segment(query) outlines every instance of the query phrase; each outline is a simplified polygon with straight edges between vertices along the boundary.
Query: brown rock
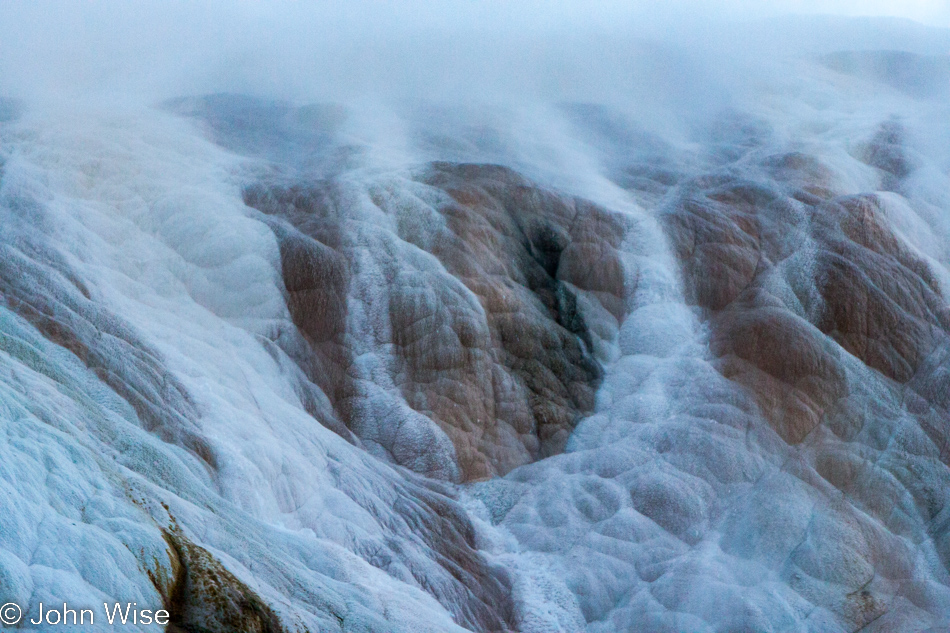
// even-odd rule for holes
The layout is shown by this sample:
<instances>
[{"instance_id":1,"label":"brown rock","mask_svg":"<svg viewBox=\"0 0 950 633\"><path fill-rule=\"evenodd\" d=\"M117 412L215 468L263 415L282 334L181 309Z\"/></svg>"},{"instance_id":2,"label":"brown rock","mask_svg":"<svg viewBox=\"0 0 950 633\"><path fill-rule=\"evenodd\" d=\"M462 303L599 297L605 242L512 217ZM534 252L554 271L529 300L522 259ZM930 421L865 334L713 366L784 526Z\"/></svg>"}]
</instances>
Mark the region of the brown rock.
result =
<instances>
[{"instance_id":1,"label":"brown rock","mask_svg":"<svg viewBox=\"0 0 950 633\"><path fill-rule=\"evenodd\" d=\"M171 617L167 630L173 633L230 633L236 631L251 633L281 633L285 630L272 610L259 596L231 573L205 549L195 544L177 531L165 531L164 535L178 564L178 575L169 595L165 596L167 610Z\"/></svg>"},{"instance_id":2,"label":"brown rock","mask_svg":"<svg viewBox=\"0 0 950 633\"><path fill-rule=\"evenodd\" d=\"M627 227L621 217L595 205L542 189L502 166L435 163L419 171L415 181L397 191L374 185L367 192L380 217L392 219L395 235L368 226L365 240L379 245L368 252L358 236L366 220L356 214L359 192L345 192L343 184L324 182L304 186L251 188L244 194L247 204L267 213L278 237L290 311L309 349L292 354L308 375L330 397L339 418L352 428L363 393L355 384L353 340L374 336L390 356L388 372L406 404L431 420L452 440L463 480L472 480L504 473L521 464L561 451L578 418L591 409L601 370L593 355L593 340L575 293L584 290L618 321L624 317L625 278L618 251ZM367 254L386 279L379 308L385 310L385 323L374 333L352 331L348 317L351 270L366 263ZM396 445L374 436L397 462L419 468L415 454L425 446ZM402 198L401 189L417 191L423 202Z\"/></svg>"},{"instance_id":3,"label":"brown rock","mask_svg":"<svg viewBox=\"0 0 950 633\"><path fill-rule=\"evenodd\" d=\"M750 388L772 426L787 443L798 444L819 424L825 411L846 393L845 376L832 348L813 326L785 310L772 307L753 307L739 305L722 312L713 319L713 350L720 358L720 368L724 375Z\"/></svg>"},{"instance_id":4,"label":"brown rock","mask_svg":"<svg viewBox=\"0 0 950 633\"><path fill-rule=\"evenodd\" d=\"M908 383L935 348L947 341L950 324L945 300L931 271L889 228L876 195L842 197L808 206L786 199L782 193L723 177L697 179L666 218L667 227L683 266L688 300L708 310L714 347L724 374L751 389L773 427L788 443L799 443L848 391L840 360L821 334L826 334L869 367L898 382ZM765 163L776 173L799 189L813 177L822 188L831 185L830 177L817 161L795 153L771 158ZM780 298L770 289L780 278L788 293ZM810 268L803 270L802 251L812 252ZM778 273L776 268L794 256L800 259Z\"/></svg>"}]
</instances>

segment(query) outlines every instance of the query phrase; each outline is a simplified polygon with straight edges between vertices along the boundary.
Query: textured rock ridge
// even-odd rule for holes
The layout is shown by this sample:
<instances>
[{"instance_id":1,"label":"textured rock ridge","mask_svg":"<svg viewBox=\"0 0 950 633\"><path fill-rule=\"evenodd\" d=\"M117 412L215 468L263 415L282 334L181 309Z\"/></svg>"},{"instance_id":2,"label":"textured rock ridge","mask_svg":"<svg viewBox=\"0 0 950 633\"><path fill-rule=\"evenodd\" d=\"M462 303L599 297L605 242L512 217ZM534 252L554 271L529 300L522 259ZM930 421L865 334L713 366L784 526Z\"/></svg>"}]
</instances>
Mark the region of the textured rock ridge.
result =
<instances>
[{"instance_id":1,"label":"textured rock ridge","mask_svg":"<svg viewBox=\"0 0 950 633\"><path fill-rule=\"evenodd\" d=\"M777 179L771 185L728 176L699 179L688 185L665 219L684 270L689 299L709 313L714 351L719 357L724 374L752 388L777 432L789 443L799 443L848 392L841 350L890 379L905 384L918 374L924 359L946 346L950 329L950 310L930 266L887 225L887 204L900 204L900 199L877 194L835 195L829 170L813 158L789 154L768 156L761 164ZM888 123L872 138L869 163L881 170L883 185L909 174L898 128Z\"/></svg>"},{"instance_id":2,"label":"textured rock ridge","mask_svg":"<svg viewBox=\"0 0 950 633\"><path fill-rule=\"evenodd\" d=\"M518 625L527 630L614 631L834 631L838 633L942 630L950 604L950 525L947 398L948 334L945 251L929 231L944 226L932 201L948 202L945 195L917 189L924 164L904 128L891 119L848 144L848 152L785 149L779 133L758 118L733 112L704 139L704 155L678 156L674 148L652 145L657 158L638 164L634 151L626 168L616 154L616 178L638 202L655 213L678 270L674 280L656 275L650 260L636 259L638 284L619 335L620 357L606 372L594 412L577 426L564 453L517 469L504 478L474 485L473 491L487 506L491 520L514 534L521 547L536 553L556 569L575 604L522 618ZM631 244L645 253L655 237ZM650 236L646 219L636 233Z\"/></svg>"},{"instance_id":3,"label":"textured rock ridge","mask_svg":"<svg viewBox=\"0 0 950 633\"><path fill-rule=\"evenodd\" d=\"M97 302L60 253L42 243L35 233L23 227L22 216L43 217L44 212L39 202L22 197L1 201L12 209L4 225L6 234L0 246L0 299L7 308L23 317L53 343L70 351L102 380L131 405L145 429L166 441L183 446L201 459L209 469L215 469L215 456L197 428L198 411L186 389L165 367L160 354L137 336L132 326Z\"/></svg>"},{"instance_id":4,"label":"textured rock ridge","mask_svg":"<svg viewBox=\"0 0 950 633\"><path fill-rule=\"evenodd\" d=\"M178 631L375 631L392 630L507 632L514 617L508 572L486 559L455 489L383 464L324 430L300 406L330 427L336 419L324 396L282 352L280 334L299 336L275 285L274 315L261 320L261 330L274 335L278 344L221 321L212 309L230 314L247 327L260 327L241 316L261 296L242 272L236 311L207 301L208 275L249 270L241 251L260 234L240 231L244 207L237 197L237 248L224 258L208 257L212 242L194 223L185 231L198 236L193 246L163 239L180 235L180 209L166 199L148 201L142 215L109 212L96 217L95 190L53 191L31 180L33 173L23 160L5 163L0 186L0 358L4 373L0 415L5 430L18 429L3 441L4 485L3 512L15 517L13 530L0 530L0 593L27 606L33 587L47 604L60 586L90 605L106 594L153 609L167 608ZM226 438L236 433L214 425L241 419L245 406L258 421L290 425L279 441L292 447L275 473L236 485L232 478L246 458ZM210 397L221 377L199 379L181 366L201 367L181 354L181 345L207 359L221 343L205 347L189 328L207 318L219 324L236 348L246 336L261 353L253 364L232 356L239 386ZM77 245L96 238L81 225L64 221L64 209L118 230L139 245L111 286L90 270L109 270L126 245L103 247L92 256L56 234L66 225L78 228ZM289 381L278 396L267 392L266 382L247 378L270 365ZM175 260L175 273L165 277L162 296L145 290L163 266L163 255ZM266 433L250 444L260 466L278 445ZM96 565L83 573L61 563L75 546ZM275 269L251 263L250 270L269 285ZM166 316L173 325L166 338L148 330ZM49 480L65 499L61 502L46 492ZM293 529L274 529L274 516ZM118 313L139 314L138 324ZM173 513L178 522L163 531ZM274 581L257 582L257 572Z\"/></svg>"},{"instance_id":5,"label":"textured rock ridge","mask_svg":"<svg viewBox=\"0 0 950 633\"><path fill-rule=\"evenodd\" d=\"M902 67L929 73L919 59L889 53L730 66L655 49L643 91L610 105L566 104L301 106L228 95L176 100L165 109L0 110L0 604L19 603L32 619L39 603L99 604L105 599L170 610L176 631L384 633L936 633L950 628L950 187L945 94L905 89Z\"/></svg>"},{"instance_id":6,"label":"textured rock ridge","mask_svg":"<svg viewBox=\"0 0 950 633\"><path fill-rule=\"evenodd\" d=\"M168 595L164 595L166 608L173 618L167 629L172 633L226 633L237 631L252 633L284 633L277 616L255 593L229 572L203 548L196 545L182 535L166 531L165 538L173 552L178 573Z\"/></svg>"},{"instance_id":7,"label":"textured rock ridge","mask_svg":"<svg viewBox=\"0 0 950 633\"><path fill-rule=\"evenodd\" d=\"M291 314L307 341L309 353L297 357L309 377L329 395L342 421L365 442L381 447L394 461L427 474L469 480L503 474L517 466L561 451L578 418L590 410L601 373L594 338L584 315L620 322L624 314L625 278L618 250L627 229L622 217L590 203L544 190L502 166L436 163L419 170L411 182L374 185L363 193L333 181L284 187L258 185L245 191L245 203L266 213L280 240L282 268ZM366 419L372 397L360 376L357 328L366 324L354 310L368 310L379 354L386 354L385 371L400 401L389 406L391 429L372 429ZM365 237L372 233L377 248L365 248ZM442 432L451 440L450 448L438 443ZM390 227L395 236L379 234L379 226ZM424 454L442 450L438 463ZM422 416L437 423L439 431L429 428ZM420 447L419 434L432 438Z\"/></svg>"}]
</instances>

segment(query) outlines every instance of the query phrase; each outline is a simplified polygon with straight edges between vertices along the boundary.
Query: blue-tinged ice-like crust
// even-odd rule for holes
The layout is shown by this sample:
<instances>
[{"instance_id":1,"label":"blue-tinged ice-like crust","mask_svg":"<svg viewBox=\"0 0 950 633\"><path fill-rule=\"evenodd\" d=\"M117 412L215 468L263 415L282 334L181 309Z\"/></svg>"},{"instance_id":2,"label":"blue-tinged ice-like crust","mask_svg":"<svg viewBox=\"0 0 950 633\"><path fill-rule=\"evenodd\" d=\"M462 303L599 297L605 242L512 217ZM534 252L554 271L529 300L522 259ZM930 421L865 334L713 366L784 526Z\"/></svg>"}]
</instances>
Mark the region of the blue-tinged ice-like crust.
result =
<instances>
[{"instance_id":1,"label":"blue-tinged ice-like crust","mask_svg":"<svg viewBox=\"0 0 950 633\"><path fill-rule=\"evenodd\" d=\"M944 106L906 102L883 89L852 84L823 86L810 78L787 82L815 92L772 110L753 101L699 133L706 156L679 158L673 147L641 142L643 157L616 154L609 140L598 141L619 183L662 220L664 235L647 230L631 235L630 251L648 254L617 340L619 357L608 369L595 412L575 429L565 453L515 470L504 478L469 487L485 522L499 526L518 543L495 547L531 551L558 590L546 591L556 608L525 608L523 630L653 631L931 631L946 627L950 598L948 427L945 398L938 394L946 383L947 179L932 167L943 155L922 156L909 139ZM849 116L808 110L810 100L857 99L859 94L910 113L898 124L868 103ZM516 602L530 605L539 595L515 583ZM596 110L574 118L582 125L600 125ZM670 244L680 262L672 265L656 244ZM572 608L584 624L564 624ZM855 328L843 314L850 315L866 328ZM834 275L844 265L850 276Z\"/></svg>"},{"instance_id":2,"label":"blue-tinged ice-like crust","mask_svg":"<svg viewBox=\"0 0 950 633\"><path fill-rule=\"evenodd\" d=\"M388 442L408 466L452 480L458 453L429 419L403 402L394 375L385 305L406 262L470 300L434 256L446 194L418 163L441 157L431 143L415 148L424 117L407 123L407 137L378 128L313 132L306 142L355 146L330 168L298 146L271 154L267 133L227 147L254 156L246 160L212 145L191 124L154 110L33 111L2 125L0 382L0 599L30 606L67 601L73 607L128 600L222 627L218 618L248 616L240 609L202 610L200 590L184 602L174 597L210 569L266 623L271 611L285 630L372 631L615 631L876 632L941 630L950 624L950 471L947 466L947 195L945 103L917 100L870 79L798 61L764 87L750 87L711 120L637 120L637 113L565 106L513 109L494 137L453 148L455 160L501 163L524 171L533 187L585 199L624 217L622 311L614 316L589 292L572 284L604 374L593 409L557 454L460 490L389 464ZM324 180L339 178L364 207L346 209L370 226L346 234L363 252L343 341L356 353L357 425L343 429L330 394L317 392L301 365L302 338L287 305L278 229L242 201L246 186L274 182L276 167L263 161L302 161ZM278 141L299 132L299 112L277 108L294 124L277 130Z\"/></svg>"},{"instance_id":3,"label":"blue-tinged ice-like crust","mask_svg":"<svg viewBox=\"0 0 950 633\"><path fill-rule=\"evenodd\" d=\"M4 142L17 148L0 185L4 231L4 306L2 310L3 528L1 532L3 600L19 602L34 619L39 605L67 601L72 608L128 600L146 608L174 608L183 554L170 544L180 537L203 548L279 616L285 630L460 631L447 609L422 590L421 581L465 622L485 616L444 566L445 558L431 548L431 529L455 546L455 565L479 564L464 535L466 520L439 487L397 473L312 420L296 397L294 368L260 341L279 327L291 327L280 291L273 234L265 225L247 218L230 171L236 163L177 122L151 114L107 119L36 118L4 131ZM452 538L443 522L463 533ZM95 630L110 630L100 617ZM29 140L34 130L45 138Z\"/></svg>"}]
</instances>

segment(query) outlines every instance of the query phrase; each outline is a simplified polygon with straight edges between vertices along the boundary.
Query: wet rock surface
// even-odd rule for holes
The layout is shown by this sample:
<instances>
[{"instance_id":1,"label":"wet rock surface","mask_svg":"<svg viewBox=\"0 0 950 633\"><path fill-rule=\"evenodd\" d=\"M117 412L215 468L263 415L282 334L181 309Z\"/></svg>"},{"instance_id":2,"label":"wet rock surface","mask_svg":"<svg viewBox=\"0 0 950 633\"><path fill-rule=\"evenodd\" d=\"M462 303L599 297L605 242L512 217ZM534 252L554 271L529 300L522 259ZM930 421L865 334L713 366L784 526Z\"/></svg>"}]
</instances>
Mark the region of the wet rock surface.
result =
<instances>
[{"instance_id":1,"label":"wet rock surface","mask_svg":"<svg viewBox=\"0 0 950 633\"><path fill-rule=\"evenodd\" d=\"M950 323L946 300L934 274L926 262L887 225L886 198L873 193L835 196L831 171L814 158L794 154L767 157L762 163L776 181L755 183L724 175L699 179L689 184L665 216L678 258L683 262L688 298L707 313L712 330L712 350L720 359L722 373L750 387L761 401L763 410L785 441L797 444L818 424L825 411L848 393L840 349L895 382L908 383L917 373L925 359L946 344ZM910 169L901 166L900 129L886 123L870 142L874 158L869 161L888 178L906 177ZM899 157L884 160L885 153Z\"/></svg>"},{"instance_id":2,"label":"wet rock surface","mask_svg":"<svg viewBox=\"0 0 950 633\"><path fill-rule=\"evenodd\" d=\"M664 107L633 112L585 103L465 119L464 110L422 109L367 132L354 109L274 103L230 95L178 100L162 112L72 118L33 114L0 122L0 531L0 604L114 599L171 610L175 630L437 633L664 632L927 633L950 627L950 220L950 183L939 139L921 138L943 115L940 103L807 63L765 92L723 100L717 115L689 103L682 121ZM686 100L695 83L665 87Z\"/></svg>"},{"instance_id":3,"label":"wet rock surface","mask_svg":"<svg viewBox=\"0 0 950 633\"><path fill-rule=\"evenodd\" d=\"M178 574L166 598L166 610L174 616L167 629L173 633L222 633L234 631L245 631L249 633L280 633L284 631L277 617L257 595L229 572L205 550L178 534L166 531L165 536L178 564Z\"/></svg>"},{"instance_id":4,"label":"wet rock surface","mask_svg":"<svg viewBox=\"0 0 950 633\"><path fill-rule=\"evenodd\" d=\"M591 409L602 372L584 310L595 318L622 319L625 278L618 252L627 227L623 218L591 203L542 189L507 168L493 166L438 163L419 169L411 182L381 184L360 192L334 181L284 187L258 185L245 191L245 203L266 213L280 241L282 270L291 313L310 349L298 358L311 380L328 394L340 418L357 437L383 449L393 461L429 475L468 480L503 474L517 466L560 452L578 419ZM399 400L379 405L361 367L361 353L373 356ZM394 418L389 429L375 429L367 418L384 414L372 406L383 406ZM366 327L373 329L373 349L359 349Z\"/></svg>"}]
</instances>

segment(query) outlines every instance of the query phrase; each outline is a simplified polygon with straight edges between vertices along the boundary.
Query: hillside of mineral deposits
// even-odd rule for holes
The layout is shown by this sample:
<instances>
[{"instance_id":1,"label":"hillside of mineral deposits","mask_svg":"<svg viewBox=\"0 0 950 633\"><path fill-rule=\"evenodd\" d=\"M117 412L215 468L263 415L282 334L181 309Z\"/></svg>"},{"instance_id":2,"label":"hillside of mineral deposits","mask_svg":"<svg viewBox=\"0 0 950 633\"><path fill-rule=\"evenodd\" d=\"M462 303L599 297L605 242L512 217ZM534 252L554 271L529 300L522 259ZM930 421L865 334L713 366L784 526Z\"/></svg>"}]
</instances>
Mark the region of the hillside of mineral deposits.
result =
<instances>
[{"instance_id":1,"label":"hillside of mineral deposits","mask_svg":"<svg viewBox=\"0 0 950 633\"><path fill-rule=\"evenodd\" d=\"M936 633L950 630L950 62L950 30L909 37L906 23L846 26L836 23L794 51L795 29L768 60L643 42L629 64L640 89L603 98L496 98L462 105L444 100L306 101L224 93L178 97L144 105L98 101L0 101L0 601L24 608L17 630L53 630L52 623L31 624L41 603L80 609L121 601L169 613L171 625L128 624L124 631L359 633ZM100 609L88 631L112 631ZM842 28L859 44L836 48Z\"/></svg>"}]
</instances>

